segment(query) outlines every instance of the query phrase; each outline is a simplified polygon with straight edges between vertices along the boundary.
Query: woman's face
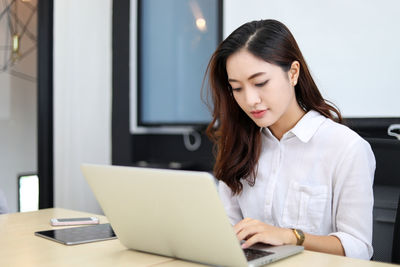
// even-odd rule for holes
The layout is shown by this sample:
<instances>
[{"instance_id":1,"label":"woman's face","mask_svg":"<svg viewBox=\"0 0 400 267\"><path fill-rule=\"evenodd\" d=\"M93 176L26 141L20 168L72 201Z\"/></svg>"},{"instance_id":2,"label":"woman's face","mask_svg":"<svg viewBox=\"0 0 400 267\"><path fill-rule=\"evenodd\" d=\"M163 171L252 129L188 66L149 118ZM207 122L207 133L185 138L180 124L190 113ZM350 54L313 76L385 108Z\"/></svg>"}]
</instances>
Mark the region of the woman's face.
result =
<instances>
[{"instance_id":1,"label":"woman's face","mask_svg":"<svg viewBox=\"0 0 400 267\"><path fill-rule=\"evenodd\" d=\"M232 88L234 98L243 111L260 127L270 127L283 119L291 119L291 113L298 111L299 106L296 100L293 83L296 84L299 71L299 67L298 62L294 62L291 69L287 72L284 72L281 67L269 63L253 55L245 49L242 49L228 57L226 65L228 80Z\"/></svg>"}]
</instances>

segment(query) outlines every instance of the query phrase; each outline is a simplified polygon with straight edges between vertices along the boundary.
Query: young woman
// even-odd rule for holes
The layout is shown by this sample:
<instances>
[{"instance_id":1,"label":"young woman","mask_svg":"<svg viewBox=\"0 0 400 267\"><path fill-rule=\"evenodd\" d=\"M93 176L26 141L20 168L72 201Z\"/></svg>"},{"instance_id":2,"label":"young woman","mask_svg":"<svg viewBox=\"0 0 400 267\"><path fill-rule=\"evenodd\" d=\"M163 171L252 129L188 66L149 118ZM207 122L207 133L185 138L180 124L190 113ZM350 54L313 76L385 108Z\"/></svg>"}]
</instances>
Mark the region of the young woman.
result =
<instances>
[{"instance_id":1,"label":"young woman","mask_svg":"<svg viewBox=\"0 0 400 267\"><path fill-rule=\"evenodd\" d=\"M354 132L342 124L340 112L322 97L310 73L296 41L286 26L274 19L248 22L237 29L220 44L211 59L207 70L213 102L213 119L206 132L216 144L216 162L213 173L220 180L219 189L221 198L239 240L245 241L242 246L246 248L258 242L274 245L289 244L303 245L306 249L364 259L370 259L373 253L371 242L372 238L373 180L375 168L375 159L369 144Z\"/></svg>"}]
</instances>

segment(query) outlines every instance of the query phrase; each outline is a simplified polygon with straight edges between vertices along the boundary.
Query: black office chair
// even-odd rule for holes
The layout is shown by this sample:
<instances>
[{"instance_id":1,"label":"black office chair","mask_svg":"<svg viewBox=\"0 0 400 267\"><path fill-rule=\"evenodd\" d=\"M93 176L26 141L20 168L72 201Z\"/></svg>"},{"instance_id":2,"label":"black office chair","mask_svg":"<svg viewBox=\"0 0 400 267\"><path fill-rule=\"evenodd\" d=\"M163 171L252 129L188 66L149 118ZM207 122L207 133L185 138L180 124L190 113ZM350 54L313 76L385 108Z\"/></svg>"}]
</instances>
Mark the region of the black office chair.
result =
<instances>
[{"instance_id":1,"label":"black office chair","mask_svg":"<svg viewBox=\"0 0 400 267\"><path fill-rule=\"evenodd\" d=\"M376 261L388 262L392 262L393 241L394 237L393 233L396 216L396 210L400 193L400 181L399 177L400 171L400 164L393 163L394 160L400 158L400 142L394 139L372 138L365 138L370 144L375 156L376 162L376 169L374 183L374 210L373 233L372 243L374 250L374 255L373 259ZM396 250L400 252L400 247Z\"/></svg>"},{"instance_id":2,"label":"black office chair","mask_svg":"<svg viewBox=\"0 0 400 267\"><path fill-rule=\"evenodd\" d=\"M400 196L398 202L396 216L393 234L392 256L392 262L400 264Z\"/></svg>"}]
</instances>

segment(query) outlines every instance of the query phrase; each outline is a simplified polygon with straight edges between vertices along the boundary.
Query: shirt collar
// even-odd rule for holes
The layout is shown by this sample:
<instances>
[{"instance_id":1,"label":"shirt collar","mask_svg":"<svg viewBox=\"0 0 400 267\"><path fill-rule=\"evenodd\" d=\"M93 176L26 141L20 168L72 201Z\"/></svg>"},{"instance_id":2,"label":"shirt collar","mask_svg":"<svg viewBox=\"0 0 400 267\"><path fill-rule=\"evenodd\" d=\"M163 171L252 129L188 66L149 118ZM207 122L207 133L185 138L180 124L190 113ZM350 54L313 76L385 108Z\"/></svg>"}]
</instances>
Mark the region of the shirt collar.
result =
<instances>
[{"instance_id":1,"label":"shirt collar","mask_svg":"<svg viewBox=\"0 0 400 267\"><path fill-rule=\"evenodd\" d=\"M320 126L327 118L323 116L318 112L313 110L310 110L301 118L293 128L283 135L283 138L293 135L297 136L302 142L307 143L312 137L316 132ZM259 130L261 130L267 137L271 138L275 138L271 132L268 128L263 128Z\"/></svg>"},{"instance_id":2,"label":"shirt collar","mask_svg":"<svg viewBox=\"0 0 400 267\"><path fill-rule=\"evenodd\" d=\"M320 126L327 118L323 116L318 112L313 110L311 110L307 112L289 132L291 132L299 138L302 142L307 143L312 137L316 132Z\"/></svg>"}]
</instances>

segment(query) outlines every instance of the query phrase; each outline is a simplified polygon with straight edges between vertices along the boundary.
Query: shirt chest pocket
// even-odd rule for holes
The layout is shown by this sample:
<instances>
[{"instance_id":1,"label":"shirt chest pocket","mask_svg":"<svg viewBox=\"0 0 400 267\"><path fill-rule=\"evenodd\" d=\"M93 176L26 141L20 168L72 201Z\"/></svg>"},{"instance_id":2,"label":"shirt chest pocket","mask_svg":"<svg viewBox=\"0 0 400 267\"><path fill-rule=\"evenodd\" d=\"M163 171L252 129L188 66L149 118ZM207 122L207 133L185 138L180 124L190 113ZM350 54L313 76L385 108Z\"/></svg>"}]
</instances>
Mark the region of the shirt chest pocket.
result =
<instances>
[{"instance_id":1,"label":"shirt chest pocket","mask_svg":"<svg viewBox=\"0 0 400 267\"><path fill-rule=\"evenodd\" d=\"M321 226L323 222L325 211L327 209L328 189L326 185L302 185L295 181L292 181L289 187L282 216L282 221L286 228L298 228L310 233L318 234L321 229Z\"/></svg>"}]
</instances>

